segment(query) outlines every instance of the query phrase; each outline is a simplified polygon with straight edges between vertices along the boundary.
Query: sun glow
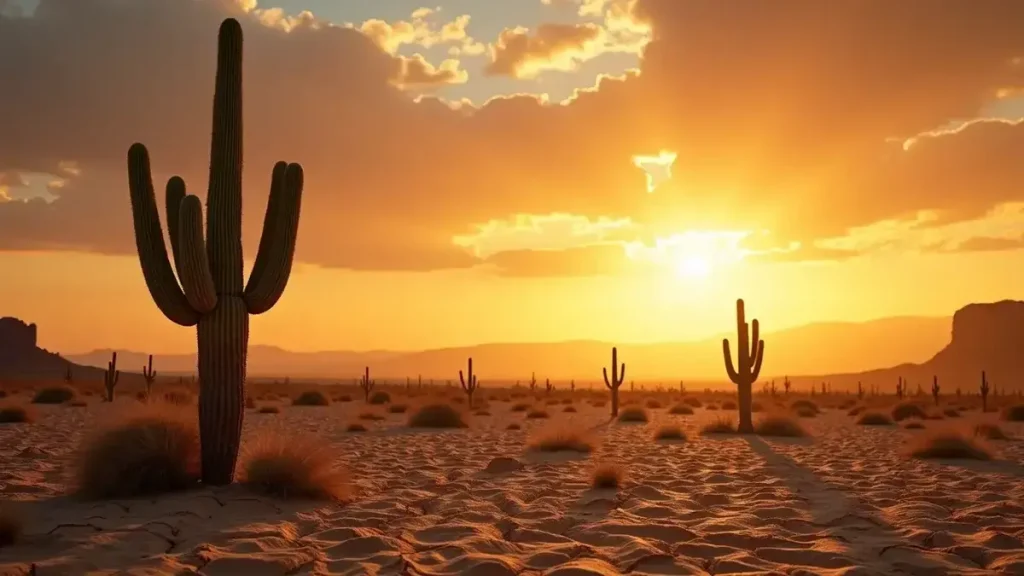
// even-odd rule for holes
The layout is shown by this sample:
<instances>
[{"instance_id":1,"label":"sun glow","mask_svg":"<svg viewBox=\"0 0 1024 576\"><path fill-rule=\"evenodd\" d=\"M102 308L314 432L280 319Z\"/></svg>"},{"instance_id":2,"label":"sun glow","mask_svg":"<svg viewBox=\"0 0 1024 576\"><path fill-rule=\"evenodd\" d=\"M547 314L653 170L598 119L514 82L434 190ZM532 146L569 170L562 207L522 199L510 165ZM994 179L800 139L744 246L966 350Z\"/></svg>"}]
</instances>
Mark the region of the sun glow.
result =
<instances>
[{"instance_id":1,"label":"sun glow","mask_svg":"<svg viewBox=\"0 0 1024 576\"><path fill-rule=\"evenodd\" d=\"M678 277L692 279L704 279L710 276L712 272L712 266L710 260L704 256L696 255L688 255L681 258L676 267L676 273Z\"/></svg>"}]
</instances>

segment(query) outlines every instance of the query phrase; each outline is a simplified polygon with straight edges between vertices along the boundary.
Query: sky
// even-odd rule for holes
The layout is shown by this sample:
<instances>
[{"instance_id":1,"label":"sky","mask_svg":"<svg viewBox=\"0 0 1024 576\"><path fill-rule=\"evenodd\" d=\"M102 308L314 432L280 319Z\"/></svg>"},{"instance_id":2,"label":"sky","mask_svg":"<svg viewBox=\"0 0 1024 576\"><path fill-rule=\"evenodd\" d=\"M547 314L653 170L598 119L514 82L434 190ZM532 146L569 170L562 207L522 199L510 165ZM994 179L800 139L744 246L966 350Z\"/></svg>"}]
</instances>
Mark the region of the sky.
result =
<instances>
[{"instance_id":1,"label":"sky","mask_svg":"<svg viewBox=\"0 0 1024 576\"><path fill-rule=\"evenodd\" d=\"M285 295L271 311L253 318L251 342L299 350L423 349L480 343L592 339L623 343L690 340L721 334L734 325L735 298L743 297L765 333L813 322L915 315L949 315L964 304L1018 297L1024 274L1024 165L1017 156L1024 143L1024 3L920 0L825 3L809 0L392 0L0 0L0 250L2 313L39 324L41 346L68 353L107 347L167 353L194 349L195 332L164 319L146 290L135 251L124 158L133 141L148 145L162 213L162 182L182 175L190 192L205 199L217 26L226 16L239 19L245 34L245 163L243 244L248 265L256 253L274 161L300 162L306 173L295 265Z\"/></svg>"}]
</instances>

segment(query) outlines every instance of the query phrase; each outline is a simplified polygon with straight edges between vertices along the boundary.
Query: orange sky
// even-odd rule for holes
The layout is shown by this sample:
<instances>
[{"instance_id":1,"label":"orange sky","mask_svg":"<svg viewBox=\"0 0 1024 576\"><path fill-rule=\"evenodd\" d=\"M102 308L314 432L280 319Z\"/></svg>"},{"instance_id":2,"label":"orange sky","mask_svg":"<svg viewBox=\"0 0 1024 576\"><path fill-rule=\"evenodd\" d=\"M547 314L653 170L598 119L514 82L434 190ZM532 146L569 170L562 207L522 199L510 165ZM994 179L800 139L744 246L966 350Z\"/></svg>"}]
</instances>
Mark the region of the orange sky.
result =
<instances>
[{"instance_id":1,"label":"orange sky","mask_svg":"<svg viewBox=\"0 0 1024 576\"><path fill-rule=\"evenodd\" d=\"M18 79L19 90L0 96L0 236L3 313L40 324L41 344L66 353L104 347L184 352L194 346L194 331L176 327L160 315L145 289L134 252L124 159L131 141L148 144L158 182L181 173L193 193L205 194L215 29L225 15L241 18L246 34L245 256L254 256L274 160L301 161L307 173L295 271L284 297L270 313L254 319L252 341L295 349L409 349L501 341L600 339L618 342L694 339L730 331L735 297L743 297L766 331L823 320L861 320L894 315L948 315L967 302L1019 297L1024 220L1021 105L1024 4L908 1L868 0L857 7L790 0L757 4L735 0L564 0L536 10L558 26L508 20L504 32L483 37L496 23L441 10L416 12L404 20L330 21L236 0L210 0L128 4L94 0L72 3L43 0L32 18L0 16L0 53L19 55L6 77ZM575 93L549 87L594 86ZM501 85L508 95L486 100Z\"/></svg>"}]
</instances>

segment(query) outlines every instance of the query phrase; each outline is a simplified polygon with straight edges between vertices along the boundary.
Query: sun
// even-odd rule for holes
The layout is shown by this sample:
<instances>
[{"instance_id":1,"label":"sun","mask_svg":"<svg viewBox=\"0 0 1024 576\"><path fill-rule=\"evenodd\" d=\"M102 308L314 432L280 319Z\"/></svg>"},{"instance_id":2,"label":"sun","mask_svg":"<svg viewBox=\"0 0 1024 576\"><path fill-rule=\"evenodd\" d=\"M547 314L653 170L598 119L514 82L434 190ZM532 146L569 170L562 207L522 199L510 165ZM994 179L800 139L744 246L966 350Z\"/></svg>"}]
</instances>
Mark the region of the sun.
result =
<instances>
[{"instance_id":1,"label":"sun","mask_svg":"<svg viewBox=\"0 0 1024 576\"><path fill-rule=\"evenodd\" d=\"M676 267L676 273L678 277L689 279L706 279L711 275L712 267L710 259L704 256L690 254L682 257L678 260Z\"/></svg>"}]
</instances>

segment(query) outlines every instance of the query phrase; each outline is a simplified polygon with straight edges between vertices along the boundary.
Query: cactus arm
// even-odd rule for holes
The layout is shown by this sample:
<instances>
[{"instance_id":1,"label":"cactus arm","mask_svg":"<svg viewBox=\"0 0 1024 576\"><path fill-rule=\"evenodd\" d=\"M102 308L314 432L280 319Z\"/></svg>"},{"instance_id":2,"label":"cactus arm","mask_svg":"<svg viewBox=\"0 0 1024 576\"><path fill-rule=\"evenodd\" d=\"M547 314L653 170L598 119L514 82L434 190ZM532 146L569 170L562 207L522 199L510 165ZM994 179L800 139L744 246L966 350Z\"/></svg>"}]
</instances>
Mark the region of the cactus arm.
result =
<instances>
[{"instance_id":1,"label":"cactus arm","mask_svg":"<svg viewBox=\"0 0 1024 576\"><path fill-rule=\"evenodd\" d=\"M165 198L165 202L168 232L175 269L180 279L181 276L181 262L178 233L179 227L179 218L181 202L186 197L186 186L184 180L178 176L174 176L168 180L166 187Z\"/></svg>"},{"instance_id":2,"label":"cactus arm","mask_svg":"<svg viewBox=\"0 0 1024 576\"><path fill-rule=\"evenodd\" d=\"M465 391L466 389L466 382L464 378L463 371L459 369L459 375L461 386L462 386Z\"/></svg>"},{"instance_id":3,"label":"cactus arm","mask_svg":"<svg viewBox=\"0 0 1024 576\"><path fill-rule=\"evenodd\" d=\"M198 323L199 315L190 305L179 285L168 258L154 195L148 152L143 144L135 143L130 148L128 154L129 185L137 249L146 285L156 305L170 321L183 326L193 326Z\"/></svg>"},{"instance_id":4,"label":"cactus arm","mask_svg":"<svg viewBox=\"0 0 1024 576\"><path fill-rule=\"evenodd\" d=\"M764 344L763 340L756 340L756 346L757 346L755 363L751 377L751 383L757 380L760 374L764 351ZM754 324L754 333L757 334L757 322L755 319Z\"/></svg>"},{"instance_id":5,"label":"cactus arm","mask_svg":"<svg viewBox=\"0 0 1024 576\"><path fill-rule=\"evenodd\" d=\"M221 25L218 37L217 71L215 85L207 209L207 251L214 282L218 294L240 294L242 290L243 263L241 238L242 198L243 111L242 102L243 40L241 25L235 19L227 19Z\"/></svg>"},{"instance_id":6,"label":"cactus arm","mask_svg":"<svg viewBox=\"0 0 1024 576\"><path fill-rule=\"evenodd\" d=\"M730 347L728 339L723 339L722 343L724 360L726 369L731 382L736 383L739 381L739 375L733 366Z\"/></svg>"},{"instance_id":7,"label":"cactus arm","mask_svg":"<svg viewBox=\"0 0 1024 576\"><path fill-rule=\"evenodd\" d=\"M283 293L288 283L293 263L298 230L304 175L300 165L279 163L275 168L276 190L273 184L256 262L244 292L244 297L250 314L261 314L274 306Z\"/></svg>"},{"instance_id":8,"label":"cactus arm","mask_svg":"<svg viewBox=\"0 0 1024 576\"><path fill-rule=\"evenodd\" d=\"M202 229L202 208L200 198L190 194L181 201L178 235L180 247L178 265L181 282L186 297L192 308L201 314L205 314L214 310L218 301L216 290L211 272Z\"/></svg>"},{"instance_id":9,"label":"cactus arm","mask_svg":"<svg viewBox=\"0 0 1024 576\"><path fill-rule=\"evenodd\" d=\"M623 362L621 365L619 379L619 383L621 386L621 382L624 381L626 369L626 364Z\"/></svg>"},{"instance_id":10,"label":"cactus arm","mask_svg":"<svg viewBox=\"0 0 1024 576\"><path fill-rule=\"evenodd\" d=\"M751 330L749 348L750 352L749 352L751 360L755 360L755 358L759 356L760 339L759 338L759 321L755 318L751 324Z\"/></svg>"},{"instance_id":11,"label":"cactus arm","mask_svg":"<svg viewBox=\"0 0 1024 576\"><path fill-rule=\"evenodd\" d=\"M609 389L613 389L613 387L609 380L608 375L607 368L602 368L603 371L604 381L606 385Z\"/></svg>"}]
</instances>

